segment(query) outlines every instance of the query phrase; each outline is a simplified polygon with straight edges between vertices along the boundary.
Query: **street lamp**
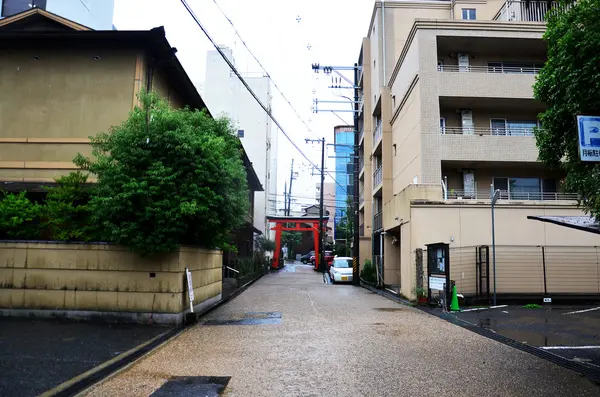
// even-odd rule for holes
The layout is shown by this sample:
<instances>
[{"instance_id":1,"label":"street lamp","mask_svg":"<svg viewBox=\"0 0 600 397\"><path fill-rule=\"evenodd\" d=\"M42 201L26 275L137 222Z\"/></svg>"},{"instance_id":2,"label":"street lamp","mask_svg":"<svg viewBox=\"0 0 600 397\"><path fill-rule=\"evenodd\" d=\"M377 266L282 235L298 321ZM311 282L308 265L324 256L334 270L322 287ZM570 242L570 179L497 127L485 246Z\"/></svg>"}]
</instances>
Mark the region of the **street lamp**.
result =
<instances>
[{"instance_id":1,"label":"street lamp","mask_svg":"<svg viewBox=\"0 0 600 397\"><path fill-rule=\"evenodd\" d=\"M495 243L495 220L494 213L495 205L499 197L500 193L500 189L493 190L493 184L492 189L493 192L491 200L491 211L492 233L492 250L493 272L493 306L497 306L496 287L496 266Z\"/></svg>"}]
</instances>

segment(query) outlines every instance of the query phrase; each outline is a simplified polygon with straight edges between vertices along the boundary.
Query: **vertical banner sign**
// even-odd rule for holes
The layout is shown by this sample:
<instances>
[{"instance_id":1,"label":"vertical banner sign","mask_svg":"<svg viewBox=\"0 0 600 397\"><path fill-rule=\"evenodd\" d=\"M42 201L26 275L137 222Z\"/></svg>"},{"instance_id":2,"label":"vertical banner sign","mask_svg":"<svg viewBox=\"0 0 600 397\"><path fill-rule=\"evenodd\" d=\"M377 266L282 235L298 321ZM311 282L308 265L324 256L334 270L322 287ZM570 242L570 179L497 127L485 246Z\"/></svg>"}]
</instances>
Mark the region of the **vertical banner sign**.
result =
<instances>
[{"instance_id":1,"label":"vertical banner sign","mask_svg":"<svg viewBox=\"0 0 600 397\"><path fill-rule=\"evenodd\" d=\"M193 305L194 297L194 293L191 273L187 267L186 268L185 270L188 289L188 293L190 304L190 312L192 313L194 312Z\"/></svg>"},{"instance_id":2,"label":"vertical banner sign","mask_svg":"<svg viewBox=\"0 0 600 397\"><path fill-rule=\"evenodd\" d=\"M579 115L577 118L579 141L580 157L581 161L600 162L600 116L587 116Z\"/></svg>"}]
</instances>

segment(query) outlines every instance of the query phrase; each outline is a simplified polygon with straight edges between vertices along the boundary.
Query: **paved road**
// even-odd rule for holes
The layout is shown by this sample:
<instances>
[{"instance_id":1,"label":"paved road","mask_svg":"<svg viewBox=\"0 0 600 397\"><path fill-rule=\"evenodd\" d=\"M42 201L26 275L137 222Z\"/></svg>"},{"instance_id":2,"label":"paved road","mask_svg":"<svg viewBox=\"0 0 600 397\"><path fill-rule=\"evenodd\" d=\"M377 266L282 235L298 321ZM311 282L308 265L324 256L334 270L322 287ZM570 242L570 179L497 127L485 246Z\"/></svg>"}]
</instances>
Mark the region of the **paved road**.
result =
<instances>
[{"instance_id":1,"label":"paved road","mask_svg":"<svg viewBox=\"0 0 600 397\"><path fill-rule=\"evenodd\" d=\"M360 288L343 285L324 285L322 275L313 272L309 266L288 266L284 271L264 277L246 291L208 316L201 324L191 328L172 341L123 372L90 391L89 396L194 396L192 390L202 390L203 395L214 395L226 385L224 396L528 396L599 396L600 388L574 373L546 361L481 336L412 308L400 305ZM185 378L170 380L174 377L210 377L221 378Z\"/></svg>"},{"instance_id":2,"label":"paved road","mask_svg":"<svg viewBox=\"0 0 600 397\"><path fill-rule=\"evenodd\" d=\"M0 396L14 396L23 397L36 396L138 345L167 330L166 328L135 325L114 325L70 322L57 320L49 321L36 321L29 319L0 318Z\"/></svg>"}]
</instances>

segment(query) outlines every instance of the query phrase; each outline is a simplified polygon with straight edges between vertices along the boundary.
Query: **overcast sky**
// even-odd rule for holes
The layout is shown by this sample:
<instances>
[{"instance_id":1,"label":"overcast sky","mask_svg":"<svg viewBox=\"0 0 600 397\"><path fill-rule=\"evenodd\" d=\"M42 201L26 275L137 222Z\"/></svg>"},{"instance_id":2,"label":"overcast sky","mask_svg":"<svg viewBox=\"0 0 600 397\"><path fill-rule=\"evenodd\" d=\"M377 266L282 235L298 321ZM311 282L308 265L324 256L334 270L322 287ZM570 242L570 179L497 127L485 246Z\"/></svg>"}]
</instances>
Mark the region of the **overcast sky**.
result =
<instances>
[{"instance_id":1,"label":"overcast sky","mask_svg":"<svg viewBox=\"0 0 600 397\"><path fill-rule=\"evenodd\" d=\"M306 144L304 139L326 137L328 143L333 143L333 127L344 123L330 112L314 114L311 110L314 97L323 100L342 100L329 88L331 77L313 74L311 64L350 66L357 61L362 38L367 34L374 0L303 0L299 1L281 0L186 0L217 44L232 47L238 70L242 73L261 73L262 69L252 58L218 7L222 10L233 23L239 34L308 126L298 119L294 111L273 86L273 114L286 131L314 164L320 164L320 148L315 144ZM114 23L118 30L142 30L164 25L169 43L178 49L177 55L194 83L204 82L206 53L214 47L189 15L180 0L115 0ZM298 197L297 204L314 203L314 187L320 178L311 175L311 168L308 163L279 131L278 167L278 200L282 202L285 179L289 179L291 158L295 159L295 169L300 172L299 179L294 181L293 195ZM351 125L352 113L337 113ZM334 175L334 159L329 159L327 168ZM329 148L326 156L334 156L333 148ZM351 89L340 93L352 97ZM339 109L348 109L350 105L337 105Z\"/></svg>"}]
</instances>

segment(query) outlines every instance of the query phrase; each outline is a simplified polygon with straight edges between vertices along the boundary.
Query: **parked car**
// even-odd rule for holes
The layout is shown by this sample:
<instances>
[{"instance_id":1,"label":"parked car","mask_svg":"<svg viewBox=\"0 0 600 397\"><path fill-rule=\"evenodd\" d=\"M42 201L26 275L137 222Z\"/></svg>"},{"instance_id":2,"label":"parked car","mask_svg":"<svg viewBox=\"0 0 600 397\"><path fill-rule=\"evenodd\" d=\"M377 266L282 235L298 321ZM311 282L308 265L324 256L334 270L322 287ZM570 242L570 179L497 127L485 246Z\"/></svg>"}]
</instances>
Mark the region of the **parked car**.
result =
<instances>
[{"instance_id":1,"label":"parked car","mask_svg":"<svg viewBox=\"0 0 600 397\"><path fill-rule=\"evenodd\" d=\"M300 261L304 264L306 264L310 262L312 256L314 256L315 252L316 251L310 251L310 252L302 256L301 255Z\"/></svg>"},{"instance_id":2,"label":"parked car","mask_svg":"<svg viewBox=\"0 0 600 397\"><path fill-rule=\"evenodd\" d=\"M334 256L333 251L325 251L324 254L325 259L325 263L329 264L334 258ZM310 259L311 262L314 268L314 270L318 270L316 263L316 259L314 254L313 254Z\"/></svg>"},{"instance_id":3,"label":"parked car","mask_svg":"<svg viewBox=\"0 0 600 397\"><path fill-rule=\"evenodd\" d=\"M350 257L335 257L331 263L331 265L329 268L329 274L331 279L333 283L338 282L353 282L353 259Z\"/></svg>"}]
</instances>

